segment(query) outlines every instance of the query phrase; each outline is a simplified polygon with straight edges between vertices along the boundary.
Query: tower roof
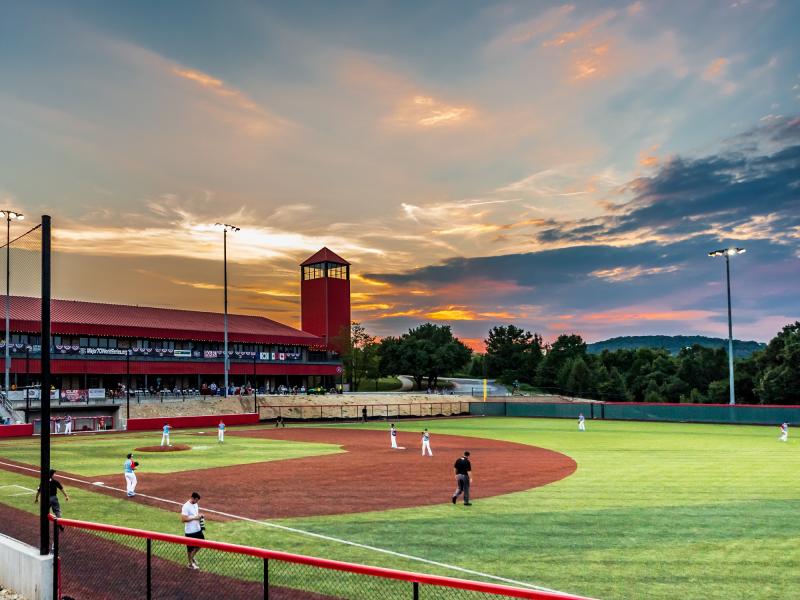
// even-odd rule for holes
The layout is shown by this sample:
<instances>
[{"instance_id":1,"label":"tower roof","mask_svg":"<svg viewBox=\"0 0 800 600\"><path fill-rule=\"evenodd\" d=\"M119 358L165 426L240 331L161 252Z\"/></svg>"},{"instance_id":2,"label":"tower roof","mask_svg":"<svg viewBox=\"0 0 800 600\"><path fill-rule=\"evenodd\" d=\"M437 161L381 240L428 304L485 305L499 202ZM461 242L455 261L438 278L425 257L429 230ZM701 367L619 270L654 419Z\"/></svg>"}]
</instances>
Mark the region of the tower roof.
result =
<instances>
[{"instance_id":1,"label":"tower roof","mask_svg":"<svg viewBox=\"0 0 800 600\"><path fill-rule=\"evenodd\" d=\"M325 262L329 262L344 265L349 265L351 264L326 247L324 247L300 264L300 266L305 266Z\"/></svg>"}]
</instances>

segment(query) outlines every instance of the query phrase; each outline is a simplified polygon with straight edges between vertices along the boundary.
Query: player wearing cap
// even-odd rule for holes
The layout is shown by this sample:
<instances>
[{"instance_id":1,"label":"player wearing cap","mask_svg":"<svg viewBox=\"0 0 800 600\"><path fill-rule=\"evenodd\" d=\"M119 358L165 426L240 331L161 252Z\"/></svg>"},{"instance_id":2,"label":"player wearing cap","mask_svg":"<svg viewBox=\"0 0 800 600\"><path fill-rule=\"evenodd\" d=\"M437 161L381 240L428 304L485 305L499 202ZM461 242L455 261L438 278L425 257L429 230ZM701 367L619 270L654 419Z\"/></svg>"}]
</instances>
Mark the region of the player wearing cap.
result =
<instances>
[{"instance_id":1,"label":"player wearing cap","mask_svg":"<svg viewBox=\"0 0 800 600\"><path fill-rule=\"evenodd\" d=\"M425 456L426 450L427 450L429 456L433 456L432 451L430 445L430 434L426 427L422 433L422 456Z\"/></svg>"},{"instance_id":2,"label":"player wearing cap","mask_svg":"<svg viewBox=\"0 0 800 600\"><path fill-rule=\"evenodd\" d=\"M132 459L132 454L129 453L124 464L124 475L126 480L127 496L131 497L135 496L135 489L138 482L135 472L136 467L138 467L138 463Z\"/></svg>"}]
</instances>

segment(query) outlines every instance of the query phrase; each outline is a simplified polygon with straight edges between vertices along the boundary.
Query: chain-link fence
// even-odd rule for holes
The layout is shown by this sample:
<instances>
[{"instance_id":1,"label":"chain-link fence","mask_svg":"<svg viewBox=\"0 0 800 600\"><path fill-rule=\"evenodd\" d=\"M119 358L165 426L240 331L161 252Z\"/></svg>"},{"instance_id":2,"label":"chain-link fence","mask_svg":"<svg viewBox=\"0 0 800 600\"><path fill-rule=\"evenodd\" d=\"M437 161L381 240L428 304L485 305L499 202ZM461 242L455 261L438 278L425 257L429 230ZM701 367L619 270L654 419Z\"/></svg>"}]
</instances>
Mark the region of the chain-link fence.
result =
<instances>
[{"instance_id":1,"label":"chain-link fence","mask_svg":"<svg viewBox=\"0 0 800 600\"><path fill-rule=\"evenodd\" d=\"M470 402L452 401L450 402L430 402L371 404L297 404L283 405L261 404L259 408L259 419L264 420L274 420L280 417L284 420L292 421L325 420L339 420L352 421L364 419L363 409L366 408L366 419L371 420L375 419L379 420L409 418L426 418L465 415L469 413Z\"/></svg>"},{"instance_id":2,"label":"chain-link fence","mask_svg":"<svg viewBox=\"0 0 800 600\"><path fill-rule=\"evenodd\" d=\"M95 600L233 600L263 598L282 600L321 600L326 599L371 600L401 599L474 600L507 597L538 599L582 600L574 596L366 566L229 544L71 520L59 519L54 526L54 553L58 567L53 575L58 598L91 598Z\"/></svg>"}]
</instances>

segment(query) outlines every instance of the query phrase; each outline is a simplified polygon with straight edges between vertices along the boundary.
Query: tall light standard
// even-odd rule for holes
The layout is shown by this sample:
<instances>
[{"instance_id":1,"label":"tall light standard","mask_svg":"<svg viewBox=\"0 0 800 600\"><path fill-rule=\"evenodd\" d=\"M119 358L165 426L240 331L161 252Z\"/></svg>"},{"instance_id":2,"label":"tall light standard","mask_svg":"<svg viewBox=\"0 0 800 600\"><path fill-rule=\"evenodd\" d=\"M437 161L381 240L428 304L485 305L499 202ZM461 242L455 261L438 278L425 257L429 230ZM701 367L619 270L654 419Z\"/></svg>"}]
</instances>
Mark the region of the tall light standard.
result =
<instances>
[{"instance_id":1,"label":"tall light standard","mask_svg":"<svg viewBox=\"0 0 800 600\"><path fill-rule=\"evenodd\" d=\"M732 335L731 295L730 280L730 264L729 260L730 256L747 252L744 248L733 247L732 248L716 250L708 253L710 257L724 256L726 261L727 300L728 312L728 323L729 335L728 344L729 366L729 405L735 405L734 381L734 365Z\"/></svg>"},{"instance_id":2,"label":"tall light standard","mask_svg":"<svg viewBox=\"0 0 800 600\"><path fill-rule=\"evenodd\" d=\"M219 226L223 228L224 269L224 389L224 396L228 397L229 380L228 330L228 298L227 275L227 235L228 231L236 232L240 231L240 228L224 223L215 223L215 226Z\"/></svg>"},{"instance_id":3,"label":"tall light standard","mask_svg":"<svg viewBox=\"0 0 800 600\"><path fill-rule=\"evenodd\" d=\"M20 221L24 219L24 215L15 211L1 210L0 214L7 222L6 266L6 296L5 319L5 371L4 388L7 394L10 388L10 225L11 221Z\"/></svg>"}]
</instances>

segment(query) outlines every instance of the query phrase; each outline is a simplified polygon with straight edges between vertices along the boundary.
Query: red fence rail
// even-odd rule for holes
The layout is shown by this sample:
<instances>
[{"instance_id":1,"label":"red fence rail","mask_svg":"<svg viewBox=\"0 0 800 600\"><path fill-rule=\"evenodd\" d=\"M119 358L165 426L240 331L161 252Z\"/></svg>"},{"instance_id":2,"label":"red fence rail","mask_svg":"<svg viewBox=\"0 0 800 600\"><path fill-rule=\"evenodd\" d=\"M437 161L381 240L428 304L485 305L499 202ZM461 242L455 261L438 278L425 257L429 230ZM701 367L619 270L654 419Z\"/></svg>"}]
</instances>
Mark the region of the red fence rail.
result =
<instances>
[{"instance_id":1,"label":"red fence rail","mask_svg":"<svg viewBox=\"0 0 800 600\"><path fill-rule=\"evenodd\" d=\"M304 600L412 598L458 599L511 597L538 600L590 600L584 597L549 591L543 591L364 565L239 545L69 519L57 519L50 517L54 522L55 586L58 596L125 599L129 598L166 599L190 598L197 600L208 598L234 600L241 598L271 598ZM204 566L198 570L187 567L186 551L188 543L202 550L197 554Z\"/></svg>"}]
</instances>

